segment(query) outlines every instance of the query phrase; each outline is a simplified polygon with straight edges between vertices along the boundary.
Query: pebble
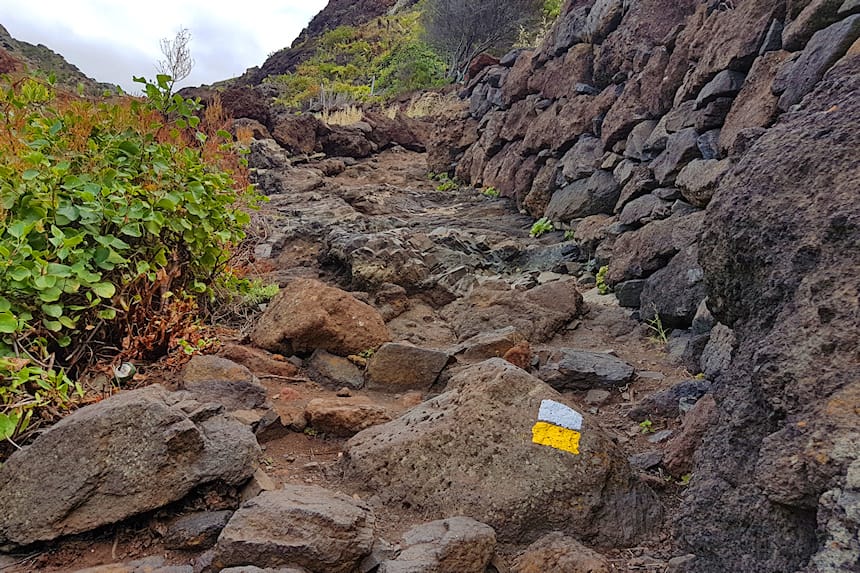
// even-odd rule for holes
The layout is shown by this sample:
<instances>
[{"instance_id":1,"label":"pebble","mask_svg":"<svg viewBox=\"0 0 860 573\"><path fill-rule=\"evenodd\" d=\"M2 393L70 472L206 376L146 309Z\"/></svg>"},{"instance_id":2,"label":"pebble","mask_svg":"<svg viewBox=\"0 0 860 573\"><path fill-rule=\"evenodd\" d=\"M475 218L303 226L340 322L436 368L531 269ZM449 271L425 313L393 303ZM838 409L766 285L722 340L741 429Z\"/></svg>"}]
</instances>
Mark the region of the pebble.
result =
<instances>
[{"instance_id":1,"label":"pebble","mask_svg":"<svg viewBox=\"0 0 860 573\"><path fill-rule=\"evenodd\" d=\"M668 429L657 432L651 435L647 438L649 443L660 443L666 440L673 435L673 431Z\"/></svg>"}]
</instances>

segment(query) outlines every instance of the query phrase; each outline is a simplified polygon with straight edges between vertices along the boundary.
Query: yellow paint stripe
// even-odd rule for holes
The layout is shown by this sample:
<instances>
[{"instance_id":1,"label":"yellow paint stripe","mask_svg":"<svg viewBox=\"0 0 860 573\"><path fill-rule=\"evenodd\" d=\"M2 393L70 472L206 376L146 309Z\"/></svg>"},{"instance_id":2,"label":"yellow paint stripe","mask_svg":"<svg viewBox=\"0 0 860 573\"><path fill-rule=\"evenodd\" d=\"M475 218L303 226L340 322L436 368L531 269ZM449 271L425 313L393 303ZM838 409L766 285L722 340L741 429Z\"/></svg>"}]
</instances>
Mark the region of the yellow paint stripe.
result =
<instances>
[{"instance_id":1,"label":"yellow paint stripe","mask_svg":"<svg viewBox=\"0 0 860 573\"><path fill-rule=\"evenodd\" d=\"M575 454L579 454L579 445L581 434L579 432L544 422L538 422L532 427L533 443L550 447Z\"/></svg>"}]
</instances>

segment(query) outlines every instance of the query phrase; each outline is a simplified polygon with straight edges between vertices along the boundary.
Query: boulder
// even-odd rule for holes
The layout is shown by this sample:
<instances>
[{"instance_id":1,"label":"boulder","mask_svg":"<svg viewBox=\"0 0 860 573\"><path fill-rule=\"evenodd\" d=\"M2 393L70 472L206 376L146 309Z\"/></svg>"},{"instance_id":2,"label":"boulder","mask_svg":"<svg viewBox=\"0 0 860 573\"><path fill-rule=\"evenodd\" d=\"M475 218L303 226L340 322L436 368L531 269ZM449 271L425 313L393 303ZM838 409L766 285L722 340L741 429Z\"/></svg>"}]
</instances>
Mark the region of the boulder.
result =
<instances>
[{"instance_id":1,"label":"boulder","mask_svg":"<svg viewBox=\"0 0 860 573\"><path fill-rule=\"evenodd\" d=\"M318 149L318 137L327 133L328 129L322 121L310 114L295 115L286 113L282 113L275 117L269 125L272 136L278 144L290 153L295 155L312 153Z\"/></svg>"},{"instance_id":2,"label":"boulder","mask_svg":"<svg viewBox=\"0 0 860 573\"><path fill-rule=\"evenodd\" d=\"M264 492L243 504L235 513L219 537L215 552L214 565L223 569L231 566L253 564L259 567L301 566L313 571L324 571L334 573L350 573L362 557L370 553L373 544L375 517L367 505L348 496L315 486L285 485L283 489Z\"/></svg>"},{"instance_id":3,"label":"boulder","mask_svg":"<svg viewBox=\"0 0 860 573\"><path fill-rule=\"evenodd\" d=\"M519 343L525 341L525 337L514 327L507 327L487 332L479 333L457 345L451 352L457 359L472 360L483 360L495 357L502 357L506 352Z\"/></svg>"},{"instance_id":4,"label":"boulder","mask_svg":"<svg viewBox=\"0 0 860 573\"><path fill-rule=\"evenodd\" d=\"M452 377L446 392L416 407L397 420L362 431L345 444L344 470L347 478L366 484L384 503L396 503L430 515L447 515L454 511L492 526L501 542L531 541L548 531L563 530L584 538L626 545L648 530L661 511L654 495L636 479L620 453L591 417L585 417L578 455L531 443L531 435L542 399L563 400L551 387L498 357L472 366Z\"/></svg>"},{"instance_id":5,"label":"boulder","mask_svg":"<svg viewBox=\"0 0 860 573\"><path fill-rule=\"evenodd\" d=\"M353 362L346 358L332 354L322 349L316 349L307 362L307 368L312 379L317 382L332 387L341 388L345 386L358 389L364 386L364 374Z\"/></svg>"},{"instance_id":6,"label":"boulder","mask_svg":"<svg viewBox=\"0 0 860 573\"><path fill-rule=\"evenodd\" d=\"M844 0L811 0L806 6L784 29L782 35L782 48L794 52L802 49L816 32L836 22L845 15L839 13Z\"/></svg>"},{"instance_id":7,"label":"boulder","mask_svg":"<svg viewBox=\"0 0 860 573\"><path fill-rule=\"evenodd\" d=\"M723 70L702 88L696 99L696 109L700 109L719 98L730 98L735 96L743 87L746 76L746 74L740 72L729 70Z\"/></svg>"},{"instance_id":8,"label":"boulder","mask_svg":"<svg viewBox=\"0 0 860 573\"><path fill-rule=\"evenodd\" d=\"M378 151L379 147L368 137L369 133L355 126L331 126L326 134L320 138L320 144L323 152L330 156L336 157L365 158Z\"/></svg>"},{"instance_id":9,"label":"boulder","mask_svg":"<svg viewBox=\"0 0 860 573\"><path fill-rule=\"evenodd\" d=\"M180 384L181 388L188 391L199 402L218 402L228 411L241 410L249 410L264 406L267 400L266 390L246 367L218 356L195 356L185 366Z\"/></svg>"},{"instance_id":10,"label":"boulder","mask_svg":"<svg viewBox=\"0 0 860 573\"><path fill-rule=\"evenodd\" d=\"M641 294L645 284L645 280L641 279L635 279L622 282L615 285L613 291L620 306L627 308L639 308L640 304Z\"/></svg>"},{"instance_id":11,"label":"boulder","mask_svg":"<svg viewBox=\"0 0 860 573\"><path fill-rule=\"evenodd\" d=\"M603 141L596 137L583 135L561 159L559 163L563 174L566 180L573 181L588 177L594 173L601 165L604 153Z\"/></svg>"},{"instance_id":12,"label":"boulder","mask_svg":"<svg viewBox=\"0 0 860 573\"><path fill-rule=\"evenodd\" d=\"M391 338L379 312L368 305L359 301L343 290L328 286L314 279L296 279L291 281L274 297L250 334L253 343L262 348L287 355L310 352L319 348L338 355L356 354L377 347Z\"/></svg>"},{"instance_id":13,"label":"boulder","mask_svg":"<svg viewBox=\"0 0 860 573\"><path fill-rule=\"evenodd\" d=\"M658 316L665 328L686 328L691 325L699 305L706 296L706 289L704 281L704 273L698 261L698 249L695 244L684 248L670 260L666 267L652 274L646 281L640 298L641 316L644 320L650 320Z\"/></svg>"},{"instance_id":14,"label":"boulder","mask_svg":"<svg viewBox=\"0 0 860 573\"><path fill-rule=\"evenodd\" d=\"M496 540L494 529L469 517L452 517L416 526L404 533L401 545L402 549L395 559L385 561L379 565L378 573L484 573L494 556Z\"/></svg>"},{"instance_id":15,"label":"boulder","mask_svg":"<svg viewBox=\"0 0 860 573\"><path fill-rule=\"evenodd\" d=\"M41 434L31 445L12 454L0 470L0 547L20 546L92 530L166 505L182 498L200 485L219 481L237 487L251 476L259 448L251 430L243 424L217 414L218 409L192 400L182 393L170 393L159 385L123 392L96 404L77 410Z\"/></svg>"},{"instance_id":16,"label":"boulder","mask_svg":"<svg viewBox=\"0 0 860 573\"><path fill-rule=\"evenodd\" d=\"M695 213L688 215L674 215L670 218L653 222L635 231L622 234L616 241L614 248L615 255L610 262L607 277L607 283L613 286L620 282L627 280L645 278L666 265L678 251L687 247L696 241L704 218L702 213Z\"/></svg>"},{"instance_id":17,"label":"boulder","mask_svg":"<svg viewBox=\"0 0 860 573\"><path fill-rule=\"evenodd\" d=\"M700 358L700 362L701 370L707 379L716 379L724 372L726 372L731 364L732 354L736 345L736 338L733 330L722 324L718 323L712 329L707 343Z\"/></svg>"},{"instance_id":18,"label":"boulder","mask_svg":"<svg viewBox=\"0 0 860 573\"><path fill-rule=\"evenodd\" d=\"M675 180L675 184L680 190L683 197L691 204L704 209L710 201L713 194L725 173L731 168L732 164L731 160L702 159L692 161L683 168Z\"/></svg>"},{"instance_id":19,"label":"boulder","mask_svg":"<svg viewBox=\"0 0 860 573\"><path fill-rule=\"evenodd\" d=\"M697 144L698 133L695 128L689 127L671 135L667 138L666 149L652 162L652 167L655 178L660 185L671 184L674 180L674 175L688 162L700 156Z\"/></svg>"},{"instance_id":20,"label":"boulder","mask_svg":"<svg viewBox=\"0 0 860 573\"><path fill-rule=\"evenodd\" d=\"M799 56L785 62L774 80L773 87L774 93L781 94L778 103L779 109L785 111L801 101L816 85L830 67L846 53L849 48L860 36L860 13L840 21L815 33Z\"/></svg>"},{"instance_id":21,"label":"boulder","mask_svg":"<svg viewBox=\"0 0 860 573\"><path fill-rule=\"evenodd\" d=\"M561 348L555 350L539 352L539 368L537 377L559 391L572 390L583 390L609 388L624 386L634 378L635 370L631 365L608 353Z\"/></svg>"},{"instance_id":22,"label":"boulder","mask_svg":"<svg viewBox=\"0 0 860 573\"><path fill-rule=\"evenodd\" d=\"M772 51L764 54L755 60L747 76L743 87L735 99L731 109L726 117L719 138L719 146L722 151L726 152L733 147L735 140L741 130L753 127L769 127L776 118L779 112L778 105L778 97L772 93L772 86L777 72L790 53L783 51Z\"/></svg>"},{"instance_id":23,"label":"boulder","mask_svg":"<svg viewBox=\"0 0 860 573\"><path fill-rule=\"evenodd\" d=\"M279 355L275 355L254 347L230 343L226 343L218 350L218 355L246 367L254 373L267 374L283 377L295 376L298 371L296 366Z\"/></svg>"},{"instance_id":24,"label":"boulder","mask_svg":"<svg viewBox=\"0 0 860 573\"><path fill-rule=\"evenodd\" d=\"M383 407L371 403L369 399L361 397L345 397L341 398L322 398L310 400L305 409L305 417L310 427L329 435L343 437L349 437L368 427L389 421L391 418Z\"/></svg>"},{"instance_id":25,"label":"boulder","mask_svg":"<svg viewBox=\"0 0 860 573\"><path fill-rule=\"evenodd\" d=\"M524 292L510 289L498 290L485 286L476 288L466 297L450 304L442 310L442 316L449 322L461 342L485 331L513 326L529 341L538 342L549 340L559 329L584 312L585 306L581 295L577 289L575 279L548 283Z\"/></svg>"},{"instance_id":26,"label":"boulder","mask_svg":"<svg viewBox=\"0 0 860 573\"><path fill-rule=\"evenodd\" d=\"M628 136L624 151L624 156L639 161L650 161L654 156L651 152L646 150L646 143L656 127L658 123L656 120L647 120L639 123L633 128Z\"/></svg>"},{"instance_id":27,"label":"boulder","mask_svg":"<svg viewBox=\"0 0 860 573\"><path fill-rule=\"evenodd\" d=\"M623 225L627 225L633 227L638 227L655 220L665 219L671 215L672 202L663 200L652 194L647 194L632 200L624 206L618 217L618 221Z\"/></svg>"},{"instance_id":28,"label":"boulder","mask_svg":"<svg viewBox=\"0 0 860 573\"><path fill-rule=\"evenodd\" d=\"M393 392L400 392L406 390L429 390L449 361L450 355L446 352L438 350L422 348L403 343L385 343L373 355L367 365L368 387L372 389L380 389Z\"/></svg>"},{"instance_id":29,"label":"boulder","mask_svg":"<svg viewBox=\"0 0 860 573\"><path fill-rule=\"evenodd\" d=\"M546 209L545 216L553 221L560 222L589 216L602 213L611 214L620 194L621 188L609 171L597 170L587 179L581 179L568 185L553 195Z\"/></svg>"},{"instance_id":30,"label":"boulder","mask_svg":"<svg viewBox=\"0 0 860 573\"><path fill-rule=\"evenodd\" d=\"M524 552L517 556L512 567L512 573L609 573L613 570L604 556L588 548L572 537L566 536L559 532L555 532L546 535L526 548Z\"/></svg>"}]
</instances>

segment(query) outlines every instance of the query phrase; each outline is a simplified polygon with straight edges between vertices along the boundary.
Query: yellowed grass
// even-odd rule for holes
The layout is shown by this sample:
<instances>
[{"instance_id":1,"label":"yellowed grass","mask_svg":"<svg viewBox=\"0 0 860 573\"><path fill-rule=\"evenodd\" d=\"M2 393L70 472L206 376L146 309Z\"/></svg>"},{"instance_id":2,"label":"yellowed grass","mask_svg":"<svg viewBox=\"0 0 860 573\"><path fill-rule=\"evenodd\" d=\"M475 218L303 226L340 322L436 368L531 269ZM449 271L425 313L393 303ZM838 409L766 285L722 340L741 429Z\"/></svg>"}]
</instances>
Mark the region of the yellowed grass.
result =
<instances>
[{"instance_id":1,"label":"yellowed grass","mask_svg":"<svg viewBox=\"0 0 860 573\"><path fill-rule=\"evenodd\" d=\"M343 126L352 125L361 121L364 117L363 111L357 106L350 105L343 108L335 110L326 110L316 116L329 125L341 125Z\"/></svg>"},{"instance_id":2,"label":"yellowed grass","mask_svg":"<svg viewBox=\"0 0 860 573\"><path fill-rule=\"evenodd\" d=\"M461 102L455 94L444 95L436 92L428 92L411 101L407 107L405 112L408 117L413 118L422 118L422 117L443 115L448 111L452 110L460 106Z\"/></svg>"}]
</instances>

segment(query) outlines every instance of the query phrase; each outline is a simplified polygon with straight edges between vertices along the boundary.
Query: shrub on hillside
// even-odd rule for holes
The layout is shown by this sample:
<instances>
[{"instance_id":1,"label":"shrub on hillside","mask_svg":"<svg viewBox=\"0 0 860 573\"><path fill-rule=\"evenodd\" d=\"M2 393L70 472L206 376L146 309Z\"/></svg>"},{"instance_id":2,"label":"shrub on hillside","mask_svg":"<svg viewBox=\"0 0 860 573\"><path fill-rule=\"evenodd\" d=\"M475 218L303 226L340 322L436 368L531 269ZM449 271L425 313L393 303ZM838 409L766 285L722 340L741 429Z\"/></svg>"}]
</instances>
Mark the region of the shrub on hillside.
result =
<instances>
[{"instance_id":1,"label":"shrub on hillside","mask_svg":"<svg viewBox=\"0 0 860 573\"><path fill-rule=\"evenodd\" d=\"M243 239L243 228L249 218L240 205L256 200L215 105L200 120L198 104L168 92L170 77L159 75L155 83L145 82L148 99L119 98L95 102L57 91L50 82L29 77L0 77L0 112L5 126L0 132L0 439L21 434L33 420L34 412L49 419L71 406L84 392L69 376L100 357L149 358L164 352L171 341L194 316L195 297L206 293L229 259L231 247Z\"/></svg>"}]
</instances>

